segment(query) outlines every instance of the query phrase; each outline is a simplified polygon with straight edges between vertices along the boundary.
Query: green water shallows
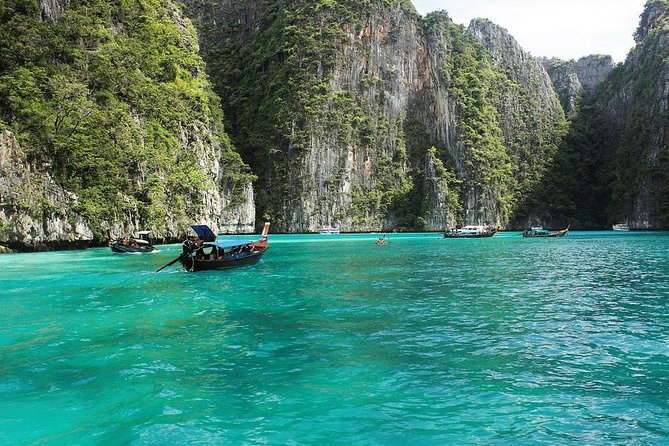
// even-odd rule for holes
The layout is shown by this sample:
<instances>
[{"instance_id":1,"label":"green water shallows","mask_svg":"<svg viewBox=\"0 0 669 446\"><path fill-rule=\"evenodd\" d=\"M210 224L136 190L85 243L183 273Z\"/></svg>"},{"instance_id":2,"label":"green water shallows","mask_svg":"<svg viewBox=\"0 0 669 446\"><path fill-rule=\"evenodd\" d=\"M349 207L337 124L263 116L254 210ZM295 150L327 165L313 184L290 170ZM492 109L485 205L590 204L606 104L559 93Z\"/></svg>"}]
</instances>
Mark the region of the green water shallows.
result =
<instances>
[{"instance_id":1,"label":"green water shallows","mask_svg":"<svg viewBox=\"0 0 669 446\"><path fill-rule=\"evenodd\" d=\"M149 255L112 255L108 249L0 256L0 444L363 444L367 445L476 443L487 444L669 444L669 236L662 233L571 233L563 239L524 239L516 233L477 240L444 240L436 234L391 234L389 246L374 246L375 235L307 236L272 236L270 249L259 265L234 270L188 274L173 267L157 275L154 271L179 254L179 245L164 246Z\"/></svg>"}]
</instances>

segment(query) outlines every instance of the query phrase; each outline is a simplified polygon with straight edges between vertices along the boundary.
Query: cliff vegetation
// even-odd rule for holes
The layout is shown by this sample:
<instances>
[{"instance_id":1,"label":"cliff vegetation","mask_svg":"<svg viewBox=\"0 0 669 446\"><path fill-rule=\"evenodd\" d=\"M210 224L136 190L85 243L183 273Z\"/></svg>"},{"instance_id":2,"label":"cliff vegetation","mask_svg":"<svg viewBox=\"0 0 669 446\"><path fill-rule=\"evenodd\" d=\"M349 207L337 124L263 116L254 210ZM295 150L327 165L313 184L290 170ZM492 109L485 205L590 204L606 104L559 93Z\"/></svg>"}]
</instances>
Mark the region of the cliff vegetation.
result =
<instances>
[{"instance_id":1,"label":"cliff vegetation","mask_svg":"<svg viewBox=\"0 0 669 446\"><path fill-rule=\"evenodd\" d=\"M176 3L153 0L111 2L95 0L73 0L62 4L58 15L36 0L4 0L0 6L0 126L12 132L21 144L31 165L48 172L61 185L78 196L74 210L88 220L98 241L106 238L105 230L115 224L148 227L165 237L176 236L194 217L208 212L203 191L233 189L238 198L228 203L233 206L243 199L243 192L252 177L223 130L220 102L210 87L199 51L196 31Z\"/></svg>"}]
</instances>

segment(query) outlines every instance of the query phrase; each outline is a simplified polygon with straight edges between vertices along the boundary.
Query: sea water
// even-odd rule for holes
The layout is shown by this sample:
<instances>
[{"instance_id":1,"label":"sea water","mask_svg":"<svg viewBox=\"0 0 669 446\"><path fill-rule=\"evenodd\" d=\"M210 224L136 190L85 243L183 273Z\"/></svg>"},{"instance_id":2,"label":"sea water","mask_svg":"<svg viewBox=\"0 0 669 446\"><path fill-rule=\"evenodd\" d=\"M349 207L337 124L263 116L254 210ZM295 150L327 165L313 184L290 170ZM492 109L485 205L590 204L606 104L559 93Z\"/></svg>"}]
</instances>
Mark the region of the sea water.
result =
<instances>
[{"instance_id":1,"label":"sea water","mask_svg":"<svg viewBox=\"0 0 669 446\"><path fill-rule=\"evenodd\" d=\"M669 235L662 233L573 233L558 239L523 239L519 233L503 233L488 239L444 239L438 234L389 234L387 246L375 246L376 235L271 236L270 249L256 266L189 274L175 265L157 274L156 270L180 254L180 245L161 246L155 254L113 254L107 249L0 256L0 445L102 444L118 445L251 444L434 445L455 444L669 444Z\"/></svg>"}]
</instances>

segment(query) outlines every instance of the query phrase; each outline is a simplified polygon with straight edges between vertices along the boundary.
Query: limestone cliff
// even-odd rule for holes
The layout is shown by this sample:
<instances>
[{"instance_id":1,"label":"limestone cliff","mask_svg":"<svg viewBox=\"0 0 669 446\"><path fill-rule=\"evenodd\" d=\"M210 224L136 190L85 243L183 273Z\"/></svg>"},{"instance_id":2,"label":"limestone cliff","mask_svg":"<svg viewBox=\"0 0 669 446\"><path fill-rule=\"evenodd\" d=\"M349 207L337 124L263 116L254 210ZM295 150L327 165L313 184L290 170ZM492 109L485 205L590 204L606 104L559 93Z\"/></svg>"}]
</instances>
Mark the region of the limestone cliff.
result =
<instances>
[{"instance_id":1,"label":"limestone cliff","mask_svg":"<svg viewBox=\"0 0 669 446\"><path fill-rule=\"evenodd\" d=\"M576 112L576 107L583 93L584 88L592 88L604 80L611 72L614 66L612 57L603 55L591 55L577 60L564 61L556 58L544 59L544 65L550 76L567 115Z\"/></svg>"},{"instance_id":2,"label":"limestone cliff","mask_svg":"<svg viewBox=\"0 0 669 446\"><path fill-rule=\"evenodd\" d=\"M596 103L609 130L608 136L612 149L612 164L614 171L612 198L608 208L609 222L627 221L634 228L669 228L669 143L669 126L666 117L669 112L669 66L665 63L669 55L669 3L665 0L648 1L635 37L637 44L621 67L617 68L594 97Z\"/></svg>"},{"instance_id":3,"label":"limestone cliff","mask_svg":"<svg viewBox=\"0 0 669 446\"><path fill-rule=\"evenodd\" d=\"M55 246L89 240L96 245L104 242L110 229L114 237L150 228L158 240L181 240L192 223L206 223L219 232L251 232L255 228L254 179L225 134L219 100L211 90L200 55L196 31L175 2L138 3L134 2L110 3L96 0L83 4L58 0L42 0L20 6L10 5L4 9L0 32L17 37L0 42L0 130L12 130L2 134L7 161L2 181L4 210L0 217L0 242L28 250L37 245Z\"/></svg>"},{"instance_id":4,"label":"limestone cliff","mask_svg":"<svg viewBox=\"0 0 669 446\"><path fill-rule=\"evenodd\" d=\"M59 186L47 172L42 171L29 163L24 152L11 132L5 130L0 132L0 244L19 250L32 249L44 249L64 247L83 247L94 239L88 221L74 211L78 200L76 196Z\"/></svg>"},{"instance_id":5,"label":"limestone cliff","mask_svg":"<svg viewBox=\"0 0 669 446\"><path fill-rule=\"evenodd\" d=\"M669 106L669 67L666 63L669 53L669 3L665 0L652 0L647 3L636 34L636 44L623 64L616 66L603 81L583 93L577 112L572 115L570 129L557 164L553 168L551 185L552 209L547 213L564 215L575 227L600 228L616 223L625 222L635 229L669 229L669 126L666 118Z\"/></svg>"},{"instance_id":6,"label":"limestone cliff","mask_svg":"<svg viewBox=\"0 0 669 446\"><path fill-rule=\"evenodd\" d=\"M548 166L556 154L563 134L564 111L555 92L552 82L541 60L524 51L507 30L485 19L473 19L467 31L485 47L492 59L493 64L503 75L497 89L498 93L493 103L499 113L499 121L503 134L505 147L510 156L513 167L513 177L516 181L514 197L516 201L511 226L520 229L545 221L537 212L534 197L537 189L547 172Z\"/></svg>"},{"instance_id":7,"label":"limestone cliff","mask_svg":"<svg viewBox=\"0 0 669 446\"><path fill-rule=\"evenodd\" d=\"M506 224L520 210L553 152L562 112L545 71L539 62L525 54L507 33L487 23L475 22L468 33L440 12L422 19L409 4L400 1L334 2L224 1L187 1L200 32L203 52L230 123L231 136L258 176L258 210L276 222L282 231L307 231L331 224L350 231L379 229L386 227L436 230L459 223ZM533 128L549 133L540 137L529 133ZM435 175L435 161L441 164L444 174ZM497 36L503 39L500 47L490 44Z\"/></svg>"}]
</instances>

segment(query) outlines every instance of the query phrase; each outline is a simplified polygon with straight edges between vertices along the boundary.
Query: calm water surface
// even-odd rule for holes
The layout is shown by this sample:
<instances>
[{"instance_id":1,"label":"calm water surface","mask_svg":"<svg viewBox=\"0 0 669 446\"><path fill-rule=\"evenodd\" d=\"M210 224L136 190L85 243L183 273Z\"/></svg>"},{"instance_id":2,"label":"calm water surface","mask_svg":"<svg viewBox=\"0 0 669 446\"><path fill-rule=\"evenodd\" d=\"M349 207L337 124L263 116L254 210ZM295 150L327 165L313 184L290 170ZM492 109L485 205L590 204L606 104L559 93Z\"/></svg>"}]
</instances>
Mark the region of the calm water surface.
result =
<instances>
[{"instance_id":1,"label":"calm water surface","mask_svg":"<svg viewBox=\"0 0 669 446\"><path fill-rule=\"evenodd\" d=\"M669 444L669 234L660 233L572 233L562 239L524 239L517 233L505 233L488 240L444 240L436 234L390 234L390 246L374 246L375 235L307 236L271 236L271 248L258 265L234 270L188 274L174 266L156 275L155 270L179 254L179 245L162 246L157 254L113 255L109 249L0 256L0 444L122 444L145 445L188 444L331 444L354 445L533 444Z\"/></svg>"}]
</instances>

